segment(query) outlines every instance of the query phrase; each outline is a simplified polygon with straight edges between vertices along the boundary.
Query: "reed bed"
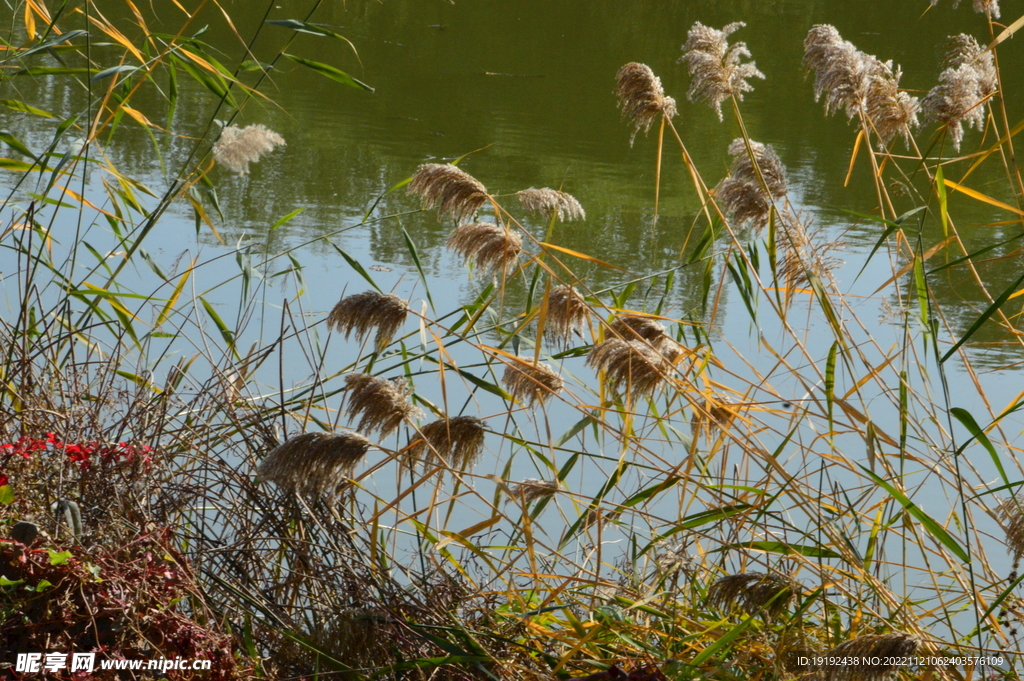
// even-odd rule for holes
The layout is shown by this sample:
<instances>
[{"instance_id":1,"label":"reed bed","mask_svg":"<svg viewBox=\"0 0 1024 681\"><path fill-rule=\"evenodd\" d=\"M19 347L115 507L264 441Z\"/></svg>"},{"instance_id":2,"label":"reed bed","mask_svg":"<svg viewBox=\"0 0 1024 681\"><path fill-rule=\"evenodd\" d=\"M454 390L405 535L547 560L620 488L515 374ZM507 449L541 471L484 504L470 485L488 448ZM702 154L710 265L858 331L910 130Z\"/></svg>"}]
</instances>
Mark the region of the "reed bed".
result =
<instances>
[{"instance_id":1,"label":"reed bed","mask_svg":"<svg viewBox=\"0 0 1024 681\"><path fill-rule=\"evenodd\" d=\"M1007 405L988 401L974 343L990 332L1024 345L1010 302L1023 280L994 286L981 265L991 249L969 252L948 198L954 190L1003 212L997 222L1019 223L1022 180L1014 158L997 57L1017 28L997 26L998 2L974 2L998 40L958 35L935 82L904 89L900 67L861 52L832 26L808 26L804 62L825 116L844 110L852 125L850 172L864 172L876 188L877 204L851 207L877 232L877 246L856 264L889 260L891 277L872 295L901 311L893 340L854 302L832 233L815 231L793 198L785 165L771 145L751 139L741 103L762 75L745 45L728 40L743 25L692 26L684 47L691 97L732 118L741 136L701 168L686 149L679 107L649 66L631 62L609 75L630 139L659 122L654 217L665 145L676 143L700 204L672 272L630 273L548 241L554 222L585 218L584 206L562 190L530 188L499 196L455 164L433 163L410 168L408 214L365 213L359 226L441 220L454 229L448 246L488 277L472 281L472 300L436 305L411 232L402 232L421 279L385 295L368 269L342 250L343 264L373 288L318 307L303 279L300 247L274 252L228 247L203 261L156 262L143 245L174 203L193 208L200 228L216 240L216 164L242 174L282 142L265 128L228 125L216 142L215 119L236 118L261 87L235 79L199 38L163 37L143 54L98 13L91 28L124 47L125 68L93 81L84 139L116 144L115 122L127 114L155 135L167 133L131 105L143 81L190 77L208 94L207 133L181 156L162 189L130 180L86 143L79 155L8 164L20 179L2 207L13 218L1 238L15 302L0 318L0 524L5 554L30 556L26 579L42 579L50 554L68 562L67 580L115 570L114 556L166 561L181 590L160 592L149 574L116 578L166 598L166 615L228 656L219 677L387 679L816 679L831 680L1018 678L1021 522L1020 395ZM46 58L47 36L65 37L56 77L74 80L94 64L65 21L28 2L7 49L27 63ZM42 640L45 613L62 605L38 582L1 586L0 640ZM933 292L952 271L981 288L987 303L964 323ZM95 259L85 238L53 240L49 231L66 222L107 225L117 264ZM684 310L654 301L678 270L702 272L701 300ZM749 319L753 362L720 330L727 292ZM90 164L122 180L102 201L67 191ZM998 164L1007 179L1000 200L964 185L979 164ZM891 657L1003 658L1006 663L896 665ZM615 285L599 290L583 273L589 266L613 270ZM121 608L117 631L142 631L130 607ZM36 180L53 175L48 199L32 201ZM161 642L116 640L121 655ZM71 501L82 513L79 523L54 518ZM478 156L474 172L487 179L487 157ZM538 215L548 223L545 235L527 220ZM810 655L827 659L817 666L794 661ZM343 419L363 433L338 431Z\"/></svg>"}]
</instances>

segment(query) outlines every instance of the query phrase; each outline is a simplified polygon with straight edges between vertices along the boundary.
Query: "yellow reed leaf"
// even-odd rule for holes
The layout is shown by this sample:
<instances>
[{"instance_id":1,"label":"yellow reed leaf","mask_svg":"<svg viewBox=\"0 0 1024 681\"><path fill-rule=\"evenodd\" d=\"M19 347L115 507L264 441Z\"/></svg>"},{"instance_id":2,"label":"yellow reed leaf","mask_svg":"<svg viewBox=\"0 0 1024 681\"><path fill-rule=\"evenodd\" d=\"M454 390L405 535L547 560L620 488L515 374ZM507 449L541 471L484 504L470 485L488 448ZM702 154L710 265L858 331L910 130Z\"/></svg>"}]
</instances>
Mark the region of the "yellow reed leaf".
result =
<instances>
[{"instance_id":1,"label":"yellow reed leaf","mask_svg":"<svg viewBox=\"0 0 1024 681\"><path fill-rule=\"evenodd\" d=\"M1002 209L1010 211L1019 215L1024 215L1024 211L1022 211L1009 205L975 190L947 179L943 183L954 190L983 202Z\"/></svg>"}]
</instances>

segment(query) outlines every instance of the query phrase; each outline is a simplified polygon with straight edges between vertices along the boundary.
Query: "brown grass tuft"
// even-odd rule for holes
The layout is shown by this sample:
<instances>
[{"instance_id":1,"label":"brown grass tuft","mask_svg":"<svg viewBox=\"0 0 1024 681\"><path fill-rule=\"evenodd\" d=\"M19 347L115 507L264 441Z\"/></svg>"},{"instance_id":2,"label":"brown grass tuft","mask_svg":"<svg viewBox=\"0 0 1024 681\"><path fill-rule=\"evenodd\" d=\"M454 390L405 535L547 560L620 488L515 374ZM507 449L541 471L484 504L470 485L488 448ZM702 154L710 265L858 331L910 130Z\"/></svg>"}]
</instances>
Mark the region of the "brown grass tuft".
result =
<instances>
[{"instance_id":1,"label":"brown grass tuft","mask_svg":"<svg viewBox=\"0 0 1024 681\"><path fill-rule=\"evenodd\" d=\"M466 261L473 260L480 270L489 271L496 276L503 274L507 276L516 270L518 263L518 258L522 251L522 239L516 232L492 223L476 223L474 224L462 224L448 237L447 246L458 253Z\"/></svg>"},{"instance_id":2,"label":"brown grass tuft","mask_svg":"<svg viewBox=\"0 0 1024 681\"><path fill-rule=\"evenodd\" d=\"M466 172L451 164L422 164L417 169L408 187L408 193L422 196L424 208L432 208L438 205L438 220L449 216L460 222L473 217L488 199L488 194L485 186Z\"/></svg>"},{"instance_id":3,"label":"brown grass tuft","mask_svg":"<svg viewBox=\"0 0 1024 681\"><path fill-rule=\"evenodd\" d=\"M919 644L918 639L910 634L895 632L896 633L866 635L843 643L824 654L827 660L835 660L833 664L825 663L821 668L821 678L825 681L882 681L898 668L898 664L842 664L843 658L865 660L869 658L900 658L913 655Z\"/></svg>"},{"instance_id":4,"label":"brown grass tuft","mask_svg":"<svg viewBox=\"0 0 1024 681\"><path fill-rule=\"evenodd\" d=\"M485 435L484 425L480 419L470 416L459 416L449 419L444 418L427 424L420 429L420 436L409 448L408 455L411 462L422 461L428 458L436 458L457 469L464 469L474 464L483 450Z\"/></svg>"},{"instance_id":5,"label":"brown grass tuft","mask_svg":"<svg viewBox=\"0 0 1024 681\"><path fill-rule=\"evenodd\" d=\"M738 407L728 395L716 394L707 394L701 407L694 406L691 421L692 432L695 438L703 430L709 439L712 435L712 427L717 426L722 429L727 429L735 419L738 413Z\"/></svg>"},{"instance_id":6,"label":"brown grass tuft","mask_svg":"<svg viewBox=\"0 0 1024 681\"><path fill-rule=\"evenodd\" d=\"M808 229L800 218L787 214L779 221L781 237L779 243L782 255L777 266L777 276L789 290L802 287L809 284L811 273L825 284L835 284L833 271L842 266L844 261L832 254L845 246L840 240L826 240L821 229Z\"/></svg>"},{"instance_id":7,"label":"brown grass tuft","mask_svg":"<svg viewBox=\"0 0 1024 681\"><path fill-rule=\"evenodd\" d=\"M515 398L526 406L531 408L540 403L544 403L563 388L565 382L552 368L544 364L534 364L526 359L507 363L502 378L502 384Z\"/></svg>"},{"instance_id":8,"label":"brown grass tuft","mask_svg":"<svg viewBox=\"0 0 1024 681\"><path fill-rule=\"evenodd\" d=\"M545 334L551 338L559 340L567 344L571 341L572 334L582 328L586 322L589 313L589 309L583 296L571 285L560 285L552 288L548 293L547 308L547 317L545 323Z\"/></svg>"},{"instance_id":9,"label":"brown grass tuft","mask_svg":"<svg viewBox=\"0 0 1024 681\"><path fill-rule=\"evenodd\" d=\"M703 100L711 106L722 121L721 103L733 96L742 101L744 93L755 89L746 81L751 78L765 79L765 75L759 71L753 61L742 63L742 58L752 56L745 43L739 42L730 46L727 39L730 34L745 26L744 22L730 23L720 30L707 27L697 21L688 32L686 43L682 47L684 54L678 61L687 63L692 82L687 95L690 100Z\"/></svg>"},{"instance_id":10,"label":"brown grass tuft","mask_svg":"<svg viewBox=\"0 0 1024 681\"><path fill-rule=\"evenodd\" d=\"M241 128L234 126L229 126L224 129L212 150L215 162L225 166L240 175L248 175L249 164L257 162L263 155L286 143L280 135L260 124L256 124Z\"/></svg>"},{"instance_id":11,"label":"brown grass tuft","mask_svg":"<svg viewBox=\"0 0 1024 681\"><path fill-rule=\"evenodd\" d=\"M518 191L516 195L524 209L550 218L557 215L559 220L563 221L581 220L585 219L585 212L577 199L570 194L549 188L536 189L532 187L525 190Z\"/></svg>"},{"instance_id":12,"label":"brown grass tuft","mask_svg":"<svg viewBox=\"0 0 1024 681\"><path fill-rule=\"evenodd\" d=\"M371 329L376 328L375 347L378 352L390 343L391 339L405 321L408 313L407 302L392 294L383 294L372 290L344 298L335 305L327 319L328 327L345 334L347 340L353 332L360 343L367 337Z\"/></svg>"},{"instance_id":13,"label":"brown grass tuft","mask_svg":"<svg viewBox=\"0 0 1024 681\"><path fill-rule=\"evenodd\" d=\"M788 189L788 182L784 166L772 146L751 141L750 148L753 152L752 158L743 139L736 139L730 144L729 152L734 158L729 176L722 180L715 189L715 193L724 211L740 224L751 223L758 231L768 224L773 200L784 197ZM767 195L762 187L754 167L755 161L768 190Z\"/></svg>"},{"instance_id":14,"label":"brown grass tuft","mask_svg":"<svg viewBox=\"0 0 1024 681\"><path fill-rule=\"evenodd\" d=\"M653 344L659 341L667 335L664 325L657 321L648 317L638 316L619 316L608 326L611 332L626 340L643 339Z\"/></svg>"},{"instance_id":15,"label":"brown grass tuft","mask_svg":"<svg viewBox=\"0 0 1024 681\"><path fill-rule=\"evenodd\" d=\"M753 572L725 576L715 582L708 590L708 603L721 610L737 607L752 615L763 610L774 617L787 608L802 591L802 586L790 577L777 574L765 574Z\"/></svg>"},{"instance_id":16,"label":"brown grass tuft","mask_svg":"<svg viewBox=\"0 0 1024 681\"><path fill-rule=\"evenodd\" d=\"M632 62L621 67L617 73L615 94L623 117L633 123L634 129L630 140L631 146L641 128L646 133L659 114L671 119L677 114L675 99L666 96L660 80L647 65Z\"/></svg>"},{"instance_id":17,"label":"brown grass tuft","mask_svg":"<svg viewBox=\"0 0 1024 681\"><path fill-rule=\"evenodd\" d=\"M588 366L605 371L607 385L611 391L618 393L627 392L635 398L649 395L673 372L673 361L679 356L668 358L643 341L629 341L613 338L592 347L586 362Z\"/></svg>"},{"instance_id":18,"label":"brown grass tuft","mask_svg":"<svg viewBox=\"0 0 1024 681\"><path fill-rule=\"evenodd\" d=\"M359 431L369 432L377 429L383 438L397 430L407 420L411 420L422 412L408 400L412 391L404 379L390 380L365 374L349 374L345 379L348 395L349 412L352 417L361 416L358 426Z\"/></svg>"},{"instance_id":19,"label":"brown grass tuft","mask_svg":"<svg viewBox=\"0 0 1024 681\"><path fill-rule=\"evenodd\" d=\"M1024 556L1024 494L1003 499L996 508L996 517L1005 534L1005 542L1016 563Z\"/></svg>"},{"instance_id":20,"label":"brown grass tuft","mask_svg":"<svg viewBox=\"0 0 1024 681\"><path fill-rule=\"evenodd\" d=\"M260 477L273 482L286 491L306 496L336 497L345 487L351 474L371 446L371 442L358 433L330 433L315 432L302 434L287 440L273 449L261 463L258 470Z\"/></svg>"},{"instance_id":21,"label":"brown grass tuft","mask_svg":"<svg viewBox=\"0 0 1024 681\"><path fill-rule=\"evenodd\" d=\"M510 485L510 490L513 495L523 500L523 503L530 503L550 496L554 494L558 491L558 483L555 481L548 481L532 478L528 478L516 483Z\"/></svg>"}]
</instances>

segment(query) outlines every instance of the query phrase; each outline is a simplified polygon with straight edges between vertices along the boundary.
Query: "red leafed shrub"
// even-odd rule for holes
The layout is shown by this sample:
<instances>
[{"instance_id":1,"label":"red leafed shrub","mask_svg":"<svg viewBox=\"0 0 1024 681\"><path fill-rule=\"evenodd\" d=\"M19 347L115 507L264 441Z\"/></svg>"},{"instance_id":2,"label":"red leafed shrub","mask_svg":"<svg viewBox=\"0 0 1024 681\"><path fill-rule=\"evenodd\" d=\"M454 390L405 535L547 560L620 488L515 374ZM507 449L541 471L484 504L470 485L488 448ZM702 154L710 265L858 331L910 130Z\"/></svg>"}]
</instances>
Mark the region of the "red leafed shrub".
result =
<instances>
[{"instance_id":1,"label":"red leafed shrub","mask_svg":"<svg viewBox=\"0 0 1024 681\"><path fill-rule=\"evenodd\" d=\"M214 617L206 607L185 562L158 537L148 535L115 550L108 547L72 548L65 552L35 548L0 539L0 573L6 580L0 588L0 641L5 642L0 661L11 665L0 668L0 679L17 679L21 676L13 670L17 652L97 653L94 673L47 673L46 678L60 679L149 678L153 672L101 671L101 659L139 660L185 658L211 660L211 671L167 670L166 678L228 680L248 678L251 671L234 656L235 640L216 625ZM24 678L42 678L41 674L29 674Z\"/></svg>"}]
</instances>

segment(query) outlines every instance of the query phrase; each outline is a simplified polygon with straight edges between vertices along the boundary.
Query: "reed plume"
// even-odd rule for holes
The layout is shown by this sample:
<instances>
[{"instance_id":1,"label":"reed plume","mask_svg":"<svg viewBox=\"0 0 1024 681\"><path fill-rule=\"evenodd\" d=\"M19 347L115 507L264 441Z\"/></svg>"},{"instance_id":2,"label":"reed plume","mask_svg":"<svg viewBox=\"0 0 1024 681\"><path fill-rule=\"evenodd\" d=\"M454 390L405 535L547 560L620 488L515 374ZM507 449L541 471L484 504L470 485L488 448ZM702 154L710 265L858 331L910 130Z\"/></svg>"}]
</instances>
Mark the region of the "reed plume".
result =
<instances>
[{"instance_id":1,"label":"reed plume","mask_svg":"<svg viewBox=\"0 0 1024 681\"><path fill-rule=\"evenodd\" d=\"M287 440L273 449L261 463L258 470L260 477L273 482L286 491L306 496L337 496L348 483L349 478L370 447L371 442L358 433L330 433L315 432L302 434Z\"/></svg>"},{"instance_id":2,"label":"reed plume","mask_svg":"<svg viewBox=\"0 0 1024 681\"><path fill-rule=\"evenodd\" d=\"M524 503L530 503L550 496L554 494L558 491L558 483L555 481L548 481L532 478L527 478L510 486L510 490L513 495L522 499Z\"/></svg>"},{"instance_id":3,"label":"reed plume","mask_svg":"<svg viewBox=\"0 0 1024 681\"><path fill-rule=\"evenodd\" d=\"M257 162L265 154L270 152L278 146L286 145L285 141L280 135L260 124L256 124L241 128L232 125L224 128L212 150L215 162L225 166L239 175L247 175L249 171L249 164Z\"/></svg>"},{"instance_id":4,"label":"reed plume","mask_svg":"<svg viewBox=\"0 0 1024 681\"><path fill-rule=\"evenodd\" d=\"M659 322L648 317L627 315L616 317L608 327L614 334L627 340L633 340L638 338L649 341L653 344L667 336L665 327Z\"/></svg>"},{"instance_id":5,"label":"reed plume","mask_svg":"<svg viewBox=\"0 0 1024 681\"><path fill-rule=\"evenodd\" d=\"M1000 19L1000 9L998 0L973 0L973 10L977 13L985 14L992 19ZM952 7L955 9L959 6L961 0L954 0ZM934 7L938 4L939 0L931 0L930 4Z\"/></svg>"},{"instance_id":6,"label":"reed plume","mask_svg":"<svg viewBox=\"0 0 1024 681\"><path fill-rule=\"evenodd\" d=\"M676 103L674 99L665 95L661 81L646 64L631 62L620 68L616 76L616 88L615 92L623 118L628 120L635 126L629 142L633 145L637 132L642 128L646 134L659 114L671 119L677 114Z\"/></svg>"},{"instance_id":7,"label":"reed plume","mask_svg":"<svg viewBox=\"0 0 1024 681\"><path fill-rule=\"evenodd\" d=\"M559 340L567 344L571 341L572 334L582 328L586 321L589 313L589 309L583 296L571 285L560 285L550 288L547 299L547 314L545 330L545 334L552 338Z\"/></svg>"},{"instance_id":8,"label":"reed plume","mask_svg":"<svg viewBox=\"0 0 1024 681\"><path fill-rule=\"evenodd\" d=\"M844 261L831 254L845 246L841 240L826 240L824 232L819 229L809 229L799 217L785 214L779 222L781 237L779 244L782 255L777 266L777 275L785 284L788 290L805 286L810 283L810 274L814 276L824 283L835 284L833 271L843 265Z\"/></svg>"},{"instance_id":9,"label":"reed plume","mask_svg":"<svg viewBox=\"0 0 1024 681\"><path fill-rule=\"evenodd\" d=\"M702 429L706 431L707 436L710 437L712 423L723 429L728 428L737 417L737 407L728 395L714 394L707 394L700 408L694 406L691 421L692 434L696 437Z\"/></svg>"},{"instance_id":10,"label":"reed plume","mask_svg":"<svg viewBox=\"0 0 1024 681\"><path fill-rule=\"evenodd\" d=\"M438 205L438 219L442 220L448 215L460 223L467 218L472 218L488 199L488 194L484 185L467 173L452 164L422 164L416 170L409 185L407 193L419 195L423 200L423 206L428 209Z\"/></svg>"},{"instance_id":11,"label":"reed plume","mask_svg":"<svg viewBox=\"0 0 1024 681\"><path fill-rule=\"evenodd\" d=\"M940 74L939 82L923 99L921 105L922 114L926 122L935 122L946 126L955 150L959 151L964 134L964 124L981 131L985 121L985 106L983 102L985 95L982 90L980 73L972 64L964 63L955 68L947 68Z\"/></svg>"},{"instance_id":12,"label":"reed plume","mask_svg":"<svg viewBox=\"0 0 1024 681\"><path fill-rule=\"evenodd\" d=\"M917 115L920 106L919 99L899 89L899 82L903 74L899 67L893 68L887 63L881 63L879 68L870 76L865 101L865 114L878 138L880 145L884 148L898 135L902 137L905 144L909 146L911 135L911 129L919 126Z\"/></svg>"},{"instance_id":13,"label":"reed plume","mask_svg":"<svg viewBox=\"0 0 1024 681\"><path fill-rule=\"evenodd\" d=\"M875 634L863 636L843 643L824 654L827 660L821 667L821 678L825 681L882 681L898 668L898 658L914 655L920 641L912 635L900 632L886 634ZM862 661L862 664L844 664L843 658ZM864 663L869 659L878 659L878 664ZM895 664L884 664L886 659L894 660Z\"/></svg>"},{"instance_id":14,"label":"reed plume","mask_svg":"<svg viewBox=\"0 0 1024 681\"><path fill-rule=\"evenodd\" d=\"M752 56L744 41L730 46L727 39L730 34L745 26L744 22L730 23L720 30L707 27L697 21L689 31L683 48L683 55L678 61L687 63L692 82L686 97L692 101L703 100L714 109L720 120L724 120L720 104L732 96L741 101L744 93L755 89L746 81L751 78L765 79L765 75L759 71L753 61L743 62L743 58Z\"/></svg>"},{"instance_id":15,"label":"reed plume","mask_svg":"<svg viewBox=\"0 0 1024 681\"><path fill-rule=\"evenodd\" d=\"M1005 542L1009 552L1013 556L1015 563L1024 557L1024 494L1002 499L996 508L996 517L1005 534Z\"/></svg>"},{"instance_id":16,"label":"reed plume","mask_svg":"<svg viewBox=\"0 0 1024 681\"><path fill-rule=\"evenodd\" d=\"M527 360L514 360L506 364L502 379L502 383L515 399L531 408L540 403L544 403L563 388L565 382L552 368L544 364L534 364Z\"/></svg>"},{"instance_id":17,"label":"reed plume","mask_svg":"<svg viewBox=\"0 0 1024 681\"><path fill-rule=\"evenodd\" d=\"M444 462L456 469L464 469L475 463L483 449L485 434L483 422L478 418L470 416L459 416L450 419L444 418L427 424L420 429L419 436L408 449L408 455L411 462L423 461L429 458L437 458L440 462Z\"/></svg>"},{"instance_id":18,"label":"reed plume","mask_svg":"<svg viewBox=\"0 0 1024 681\"><path fill-rule=\"evenodd\" d=\"M790 577L777 574L765 574L753 572L725 576L715 582L708 590L708 604L721 610L737 607L752 615L763 610L774 617L787 608L802 591L802 586Z\"/></svg>"},{"instance_id":19,"label":"reed plume","mask_svg":"<svg viewBox=\"0 0 1024 681\"><path fill-rule=\"evenodd\" d=\"M405 321L408 313L407 302L392 294L384 294L371 290L344 298L338 302L327 317L328 327L345 334L346 341L353 332L360 343L368 336L371 329L376 328L375 347L378 352L388 345L395 334Z\"/></svg>"},{"instance_id":20,"label":"reed plume","mask_svg":"<svg viewBox=\"0 0 1024 681\"><path fill-rule=\"evenodd\" d=\"M605 371L606 383L611 391L617 393L627 392L635 398L651 395L659 385L673 371L673 362L678 356L668 358L646 343L612 338L593 347L586 362L588 366Z\"/></svg>"},{"instance_id":21,"label":"reed plume","mask_svg":"<svg viewBox=\"0 0 1024 681\"><path fill-rule=\"evenodd\" d=\"M401 378L391 380L366 374L349 374L345 379L348 396L349 411L352 417L361 416L357 429L366 433L377 429L382 437L388 436L400 427L403 422L417 417L422 412L409 401L412 391L407 382Z\"/></svg>"},{"instance_id":22,"label":"reed plume","mask_svg":"<svg viewBox=\"0 0 1024 681\"><path fill-rule=\"evenodd\" d=\"M966 34L960 34L950 37L950 47L944 58L943 67L955 69L963 65L970 65L978 74L979 87L983 95L993 94L998 88L998 75L992 52L980 45L974 37Z\"/></svg>"},{"instance_id":23,"label":"reed plume","mask_svg":"<svg viewBox=\"0 0 1024 681\"><path fill-rule=\"evenodd\" d=\"M518 233L493 223L466 223L458 226L448 238L447 247L455 251L466 261L473 260L480 270L489 271L496 276L509 275L517 269L519 255L522 251L522 240Z\"/></svg>"},{"instance_id":24,"label":"reed plume","mask_svg":"<svg viewBox=\"0 0 1024 681\"><path fill-rule=\"evenodd\" d=\"M557 216L560 221L585 220L585 212L578 200L570 194L549 188L536 189L532 187L527 189L519 191L516 195L525 210L539 214L549 218Z\"/></svg>"},{"instance_id":25,"label":"reed plume","mask_svg":"<svg viewBox=\"0 0 1024 681\"><path fill-rule=\"evenodd\" d=\"M747 143L741 138L733 141L728 150L734 158L729 175L716 186L715 193L724 211L740 224L751 223L757 231L768 223L774 199L782 199L788 190L788 182L784 166L771 145L750 141L753 158L747 149ZM764 182L763 188L755 168L755 162Z\"/></svg>"}]
</instances>

